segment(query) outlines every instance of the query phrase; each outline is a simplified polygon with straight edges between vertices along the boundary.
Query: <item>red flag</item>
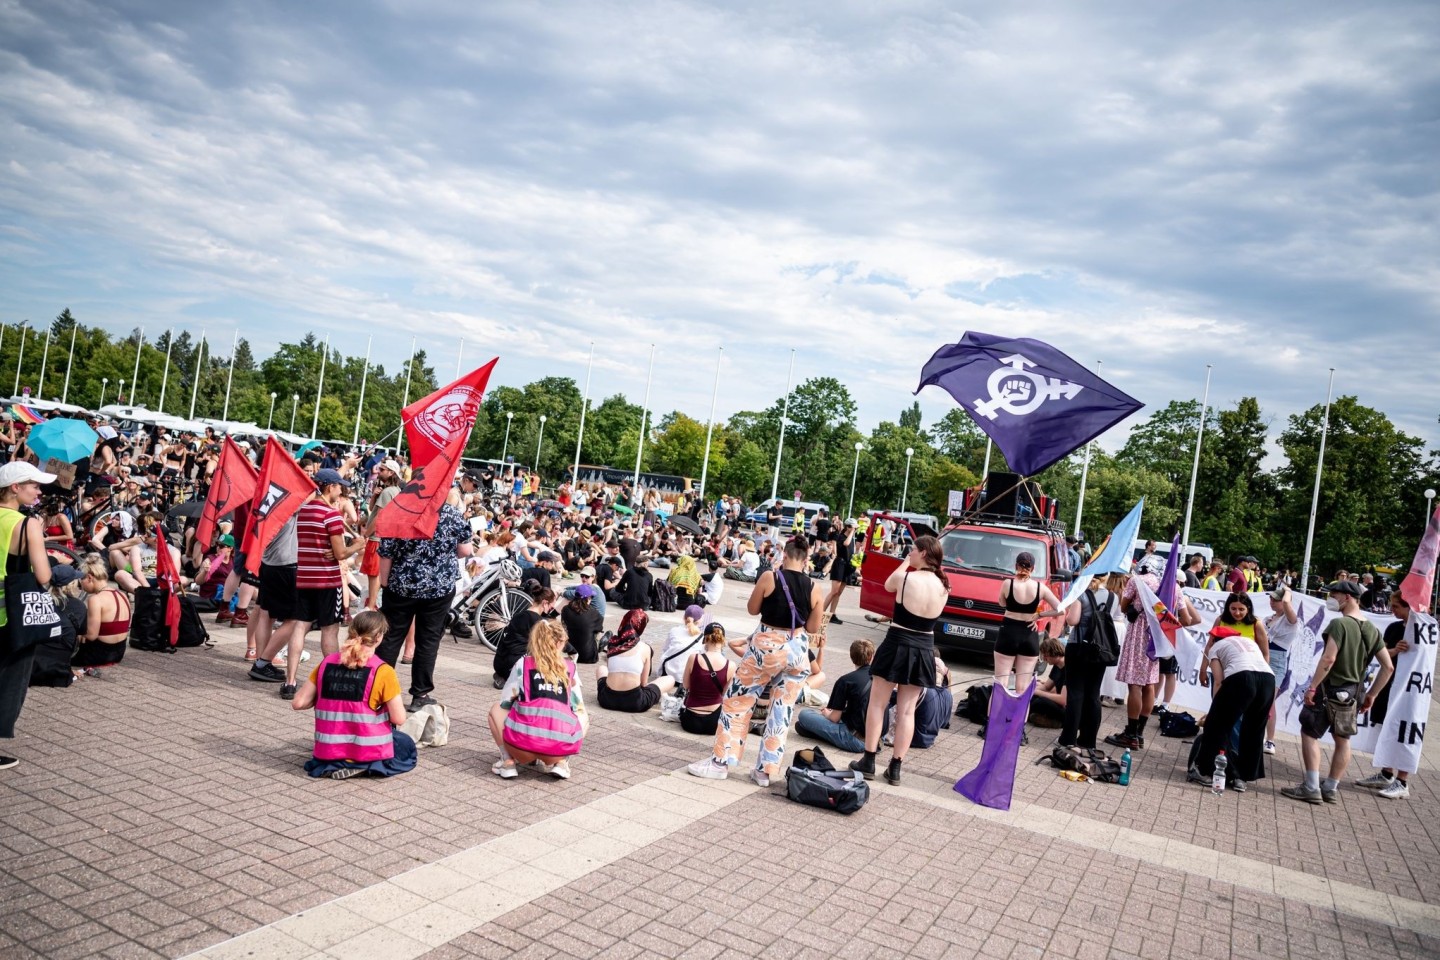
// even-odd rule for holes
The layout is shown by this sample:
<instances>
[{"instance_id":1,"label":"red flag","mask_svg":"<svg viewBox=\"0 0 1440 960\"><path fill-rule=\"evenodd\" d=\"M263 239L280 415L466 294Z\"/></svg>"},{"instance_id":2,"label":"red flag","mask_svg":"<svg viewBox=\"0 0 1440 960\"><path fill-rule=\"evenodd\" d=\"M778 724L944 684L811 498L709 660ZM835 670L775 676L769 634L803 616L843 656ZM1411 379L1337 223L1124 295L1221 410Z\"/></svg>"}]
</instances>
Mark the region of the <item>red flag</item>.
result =
<instances>
[{"instance_id":1,"label":"red flag","mask_svg":"<svg viewBox=\"0 0 1440 960\"><path fill-rule=\"evenodd\" d=\"M460 459L469 437L468 429L451 438L448 446L426 464L414 468L411 479L401 490L376 516L375 530L376 536L403 539L428 539L434 535L438 522L438 514L448 496Z\"/></svg>"},{"instance_id":2,"label":"red flag","mask_svg":"<svg viewBox=\"0 0 1440 960\"><path fill-rule=\"evenodd\" d=\"M294 459L286 453L278 440L272 437L268 443L250 507L253 522L248 525L242 549L246 559L246 569L257 575L263 551L287 520L294 515L315 490L315 484Z\"/></svg>"},{"instance_id":3,"label":"red flag","mask_svg":"<svg viewBox=\"0 0 1440 960\"><path fill-rule=\"evenodd\" d=\"M1412 610L1428 613L1435 577L1437 554L1440 554L1440 507L1431 517L1411 565L1409 572L1402 582L1400 589L1401 596Z\"/></svg>"},{"instance_id":4,"label":"red flag","mask_svg":"<svg viewBox=\"0 0 1440 960\"><path fill-rule=\"evenodd\" d=\"M411 450L411 465L416 468L423 467L441 454L455 437L464 436L467 441L497 357L482 367L404 408L402 416Z\"/></svg>"},{"instance_id":5,"label":"red flag","mask_svg":"<svg viewBox=\"0 0 1440 960\"><path fill-rule=\"evenodd\" d=\"M204 509L197 525L196 537L205 549L209 549L213 541L216 524L226 515L240 507L248 506L254 495L258 478L258 471L232 439L225 436L220 459L212 478ZM243 530L241 524L237 522L234 529ZM241 517L238 513L235 520L240 521Z\"/></svg>"},{"instance_id":6,"label":"red flag","mask_svg":"<svg viewBox=\"0 0 1440 960\"><path fill-rule=\"evenodd\" d=\"M157 524L154 528L157 539L157 576L165 588L167 597L164 621L169 628L170 642L172 647L177 644L180 622L180 596L183 591L179 572L165 536L163 525Z\"/></svg>"}]
</instances>

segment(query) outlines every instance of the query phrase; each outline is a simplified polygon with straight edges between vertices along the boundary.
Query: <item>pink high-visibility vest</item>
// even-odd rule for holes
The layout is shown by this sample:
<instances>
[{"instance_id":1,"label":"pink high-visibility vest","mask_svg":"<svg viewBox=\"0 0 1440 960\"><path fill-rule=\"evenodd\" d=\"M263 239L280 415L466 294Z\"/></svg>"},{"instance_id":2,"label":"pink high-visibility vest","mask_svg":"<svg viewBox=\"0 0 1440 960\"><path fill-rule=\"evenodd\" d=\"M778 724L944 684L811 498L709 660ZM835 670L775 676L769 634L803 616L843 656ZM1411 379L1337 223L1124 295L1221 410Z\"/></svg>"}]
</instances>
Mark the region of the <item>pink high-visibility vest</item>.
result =
<instances>
[{"instance_id":1,"label":"pink high-visibility vest","mask_svg":"<svg viewBox=\"0 0 1440 960\"><path fill-rule=\"evenodd\" d=\"M364 666L352 669L342 666L339 652L326 656L318 668L315 713L315 738L314 757L319 760L344 760L362 763L393 758L394 754L393 732L384 706L378 711L371 709L369 700L378 670L384 662L373 654Z\"/></svg>"}]
</instances>

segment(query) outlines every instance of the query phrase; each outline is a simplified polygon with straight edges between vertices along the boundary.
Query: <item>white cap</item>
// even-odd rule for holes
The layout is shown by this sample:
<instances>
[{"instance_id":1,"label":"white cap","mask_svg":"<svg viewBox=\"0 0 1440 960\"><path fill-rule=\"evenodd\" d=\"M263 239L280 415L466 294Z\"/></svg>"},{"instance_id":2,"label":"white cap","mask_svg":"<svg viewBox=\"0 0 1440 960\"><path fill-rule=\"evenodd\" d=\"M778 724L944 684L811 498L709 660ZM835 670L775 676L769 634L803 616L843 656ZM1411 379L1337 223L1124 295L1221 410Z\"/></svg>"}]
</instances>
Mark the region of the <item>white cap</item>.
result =
<instances>
[{"instance_id":1,"label":"white cap","mask_svg":"<svg viewBox=\"0 0 1440 960\"><path fill-rule=\"evenodd\" d=\"M13 461L0 467L0 488L8 487L14 484L29 482L52 483L56 481L56 475L44 473L27 461Z\"/></svg>"},{"instance_id":2,"label":"white cap","mask_svg":"<svg viewBox=\"0 0 1440 960\"><path fill-rule=\"evenodd\" d=\"M398 477L403 477L403 469L399 463L393 458L383 460L380 466L390 471Z\"/></svg>"}]
</instances>

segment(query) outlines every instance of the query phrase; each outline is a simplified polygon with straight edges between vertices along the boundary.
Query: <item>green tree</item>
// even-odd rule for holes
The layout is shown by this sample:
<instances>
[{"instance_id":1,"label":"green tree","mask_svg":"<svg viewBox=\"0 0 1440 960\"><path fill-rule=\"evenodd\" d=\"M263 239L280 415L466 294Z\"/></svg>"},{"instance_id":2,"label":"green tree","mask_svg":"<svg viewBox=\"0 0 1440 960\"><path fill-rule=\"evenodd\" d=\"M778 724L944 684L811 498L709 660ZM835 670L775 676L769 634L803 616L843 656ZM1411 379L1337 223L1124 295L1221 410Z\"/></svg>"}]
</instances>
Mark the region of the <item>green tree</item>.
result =
<instances>
[{"instance_id":1,"label":"green tree","mask_svg":"<svg viewBox=\"0 0 1440 960\"><path fill-rule=\"evenodd\" d=\"M677 410L661 419L654 440L654 464L659 472L699 478L705 461L707 426ZM725 445L723 436L712 435L710 447L710 470L715 474L725 466Z\"/></svg>"}]
</instances>

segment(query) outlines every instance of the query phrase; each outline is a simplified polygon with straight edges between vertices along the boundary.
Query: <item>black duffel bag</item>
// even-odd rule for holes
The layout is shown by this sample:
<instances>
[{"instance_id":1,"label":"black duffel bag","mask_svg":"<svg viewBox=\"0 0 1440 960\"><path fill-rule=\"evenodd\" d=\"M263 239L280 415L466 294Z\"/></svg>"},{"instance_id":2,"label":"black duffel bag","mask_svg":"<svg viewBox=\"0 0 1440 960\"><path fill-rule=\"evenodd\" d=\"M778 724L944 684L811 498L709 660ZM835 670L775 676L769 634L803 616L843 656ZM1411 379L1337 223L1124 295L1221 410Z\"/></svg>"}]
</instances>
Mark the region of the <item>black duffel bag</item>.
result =
<instances>
[{"instance_id":1,"label":"black duffel bag","mask_svg":"<svg viewBox=\"0 0 1440 960\"><path fill-rule=\"evenodd\" d=\"M842 773L833 771L827 772L814 769L798 769L792 765L786 772L787 794L790 800L848 815L861 808L868 801L870 793L869 786L858 772L849 771Z\"/></svg>"},{"instance_id":2,"label":"black duffel bag","mask_svg":"<svg viewBox=\"0 0 1440 960\"><path fill-rule=\"evenodd\" d=\"M172 644L169 626L165 622L167 591L159 587L138 587L135 592L131 616L129 643L133 649L155 652L173 652L176 647L194 647L209 643L208 633L192 599L187 596L180 596L180 621L177 641Z\"/></svg>"}]
</instances>

